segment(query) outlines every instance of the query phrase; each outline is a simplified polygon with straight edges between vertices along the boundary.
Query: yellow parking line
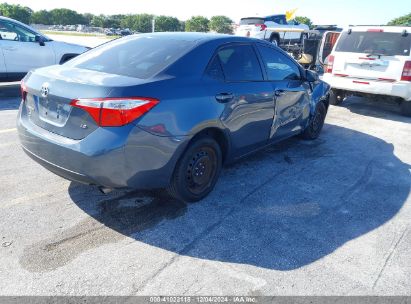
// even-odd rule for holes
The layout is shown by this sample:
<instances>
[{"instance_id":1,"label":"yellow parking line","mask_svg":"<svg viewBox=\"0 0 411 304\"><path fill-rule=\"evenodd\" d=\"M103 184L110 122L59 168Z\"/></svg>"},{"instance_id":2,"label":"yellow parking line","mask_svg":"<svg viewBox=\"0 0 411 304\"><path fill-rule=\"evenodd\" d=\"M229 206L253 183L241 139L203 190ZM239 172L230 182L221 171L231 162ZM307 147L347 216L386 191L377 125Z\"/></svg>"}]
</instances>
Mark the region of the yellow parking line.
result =
<instances>
[{"instance_id":1,"label":"yellow parking line","mask_svg":"<svg viewBox=\"0 0 411 304\"><path fill-rule=\"evenodd\" d=\"M7 133L17 131L17 129L15 128L9 128L11 129L6 129L0 130L0 134L5 133Z\"/></svg>"}]
</instances>

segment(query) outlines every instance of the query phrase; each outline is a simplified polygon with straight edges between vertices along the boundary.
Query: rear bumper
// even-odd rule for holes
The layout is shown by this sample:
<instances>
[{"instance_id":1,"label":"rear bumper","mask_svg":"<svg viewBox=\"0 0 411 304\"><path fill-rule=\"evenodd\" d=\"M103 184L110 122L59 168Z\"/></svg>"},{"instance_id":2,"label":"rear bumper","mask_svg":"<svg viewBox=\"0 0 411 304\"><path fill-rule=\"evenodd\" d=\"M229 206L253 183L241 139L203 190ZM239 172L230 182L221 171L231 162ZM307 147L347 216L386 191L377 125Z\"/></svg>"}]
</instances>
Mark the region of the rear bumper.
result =
<instances>
[{"instance_id":1,"label":"rear bumper","mask_svg":"<svg viewBox=\"0 0 411 304\"><path fill-rule=\"evenodd\" d=\"M119 128L99 128L82 140L72 140L50 132L35 125L20 110L17 124L21 143L24 150L30 157L50 171L66 179L87 184L92 184L112 188L122 188L145 189L166 187L169 183L175 165L187 142L185 137L181 138L157 136L147 132L132 124Z\"/></svg>"},{"instance_id":2,"label":"rear bumper","mask_svg":"<svg viewBox=\"0 0 411 304\"><path fill-rule=\"evenodd\" d=\"M411 82L400 81L392 82L377 81L335 76L331 74L327 73L323 75L323 81L327 82L332 88L345 90L353 92L358 92L362 93L380 95L384 95L398 97L402 98L408 101L411 101Z\"/></svg>"}]
</instances>

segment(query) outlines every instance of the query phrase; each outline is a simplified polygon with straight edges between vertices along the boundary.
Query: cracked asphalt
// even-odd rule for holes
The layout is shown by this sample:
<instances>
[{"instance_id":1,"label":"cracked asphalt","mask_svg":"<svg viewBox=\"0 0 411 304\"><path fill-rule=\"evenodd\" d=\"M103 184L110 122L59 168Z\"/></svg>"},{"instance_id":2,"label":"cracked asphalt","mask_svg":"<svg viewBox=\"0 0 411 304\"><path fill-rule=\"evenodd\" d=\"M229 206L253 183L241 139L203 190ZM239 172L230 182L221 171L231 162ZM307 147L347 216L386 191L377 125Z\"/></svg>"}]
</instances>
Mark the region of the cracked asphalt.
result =
<instances>
[{"instance_id":1,"label":"cracked asphalt","mask_svg":"<svg viewBox=\"0 0 411 304\"><path fill-rule=\"evenodd\" d=\"M400 116L393 104L351 98L341 107L330 107L323 133L317 141L309 142L294 138L268 148L224 169L215 191L206 199L193 205L171 200L160 191L117 191L104 196L95 188L67 181L47 171L27 157L19 146L15 123L19 100L4 93L0 101L0 295L390 295L411 295L411 119Z\"/></svg>"}]
</instances>

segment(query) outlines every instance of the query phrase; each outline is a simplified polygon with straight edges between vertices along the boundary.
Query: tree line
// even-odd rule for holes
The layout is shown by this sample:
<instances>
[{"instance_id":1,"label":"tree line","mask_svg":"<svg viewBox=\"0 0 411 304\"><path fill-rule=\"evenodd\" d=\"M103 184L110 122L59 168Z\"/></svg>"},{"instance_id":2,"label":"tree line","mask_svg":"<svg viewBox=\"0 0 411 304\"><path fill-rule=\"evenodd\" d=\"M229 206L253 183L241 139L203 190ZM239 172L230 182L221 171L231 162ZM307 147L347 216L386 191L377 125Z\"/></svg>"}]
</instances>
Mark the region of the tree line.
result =
<instances>
[{"instance_id":1,"label":"tree line","mask_svg":"<svg viewBox=\"0 0 411 304\"><path fill-rule=\"evenodd\" d=\"M91 26L109 28L128 28L134 31L144 33L152 31L152 21L155 17L156 31L188 31L203 32L214 31L220 33L232 34L232 25L233 21L228 17L224 16L215 16L209 19L202 16L195 16L186 21L182 21L172 16L156 16L149 14L140 14L96 15L88 13L81 14L69 9L63 8L48 10L33 11L31 8L19 5L15 5L4 3L0 3L0 15L15 19L27 24L62 25L66 25L81 24ZM387 25L411 25L411 13L391 20ZM312 28L312 21L306 17L299 16L295 18L298 22L306 24Z\"/></svg>"},{"instance_id":2,"label":"tree line","mask_svg":"<svg viewBox=\"0 0 411 304\"><path fill-rule=\"evenodd\" d=\"M137 32L146 33L152 31L152 21L155 17L155 27L156 31L182 31L203 32L214 31L220 33L232 34L232 25L233 21L228 17L224 16L215 16L210 19L202 16L195 16L186 21L182 21L172 16L156 16L149 14L140 14L96 15L88 13L81 14L69 9L63 8L48 10L33 11L31 8L19 5L15 5L4 3L0 3L0 15L15 19L27 24L60 25L74 25L79 24L96 27L111 28L127 28Z\"/></svg>"}]
</instances>

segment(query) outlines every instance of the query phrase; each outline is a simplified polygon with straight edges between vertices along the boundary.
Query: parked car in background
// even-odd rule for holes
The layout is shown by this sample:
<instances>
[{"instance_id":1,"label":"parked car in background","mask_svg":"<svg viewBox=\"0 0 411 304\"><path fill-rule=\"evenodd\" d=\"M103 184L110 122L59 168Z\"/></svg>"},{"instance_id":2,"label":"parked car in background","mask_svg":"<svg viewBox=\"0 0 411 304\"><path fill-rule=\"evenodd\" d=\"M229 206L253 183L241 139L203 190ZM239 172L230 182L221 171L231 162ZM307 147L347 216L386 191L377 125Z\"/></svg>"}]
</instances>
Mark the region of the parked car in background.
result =
<instances>
[{"instance_id":1,"label":"parked car in background","mask_svg":"<svg viewBox=\"0 0 411 304\"><path fill-rule=\"evenodd\" d=\"M320 134L328 108L328 85L318 79L315 73L305 70L282 50L265 41L234 36L191 33L157 33L128 36L109 42L75 58L65 64L38 69L29 73L22 82L22 102L19 113L18 124L21 144L28 155L51 171L70 180L100 186L103 191L113 188L167 188L170 194L179 200L194 201L202 199L214 188L223 164L231 162L258 149L292 136L299 135L306 139L316 139Z\"/></svg>"},{"instance_id":2,"label":"parked car in background","mask_svg":"<svg viewBox=\"0 0 411 304\"><path fill-rule=\"evenodd\" d=\"M387 26L354 26L342 32L331 54L328 58L328 63L323 80L331 85L330 104L340 104L347 94L361 94L382 95L392 97L400 103L402 111L405 115L411 115L411 58L410 54L411 44L411 27Z\"/></svg>"},{"instance_id":3,"label":"parked car in background","mask_svg":"<svg viewBox=\"0 0 411 304\"><path fill-rule=\"evenodd\" d=\"M68 43L64 42L54 41L30 27L18 21L4 17L0 17L0 81L8 81L19 80L23 78L29 70L40 67L63 63L80 54L89 49L83 46Z\"/></svg>"},{"instance_id":4,"label":"parked car in background","mask_svg":"<svg viewBox=\"0 0 411 304\"><path fill-rule=\"evenodd\" d=\"M298 60L305 68L314 70L321 75L324 73L324 67L326 64L326 59L330 54L342 30L342 29L334 25L316 25L313 29L308 32L308 38L304 42L303 49L303 53L301 58L297 58Z\"/></svg>"},{"instance_id":5,"label":"parked car in background","mask_svg":"<svg viewBox=\"0 0 411 304\"><path fill-rule=\"evenodd\" d=\"M273 15L265 17L250 17L242 18L239 25L236 30L236 35L249 37L266 40L277 45L288 44L302 44L307 35L309 28L306 24L301 24L294 20L287 22L285 14L281 14L277 15Z\"/></svg>"}]
</instances>

